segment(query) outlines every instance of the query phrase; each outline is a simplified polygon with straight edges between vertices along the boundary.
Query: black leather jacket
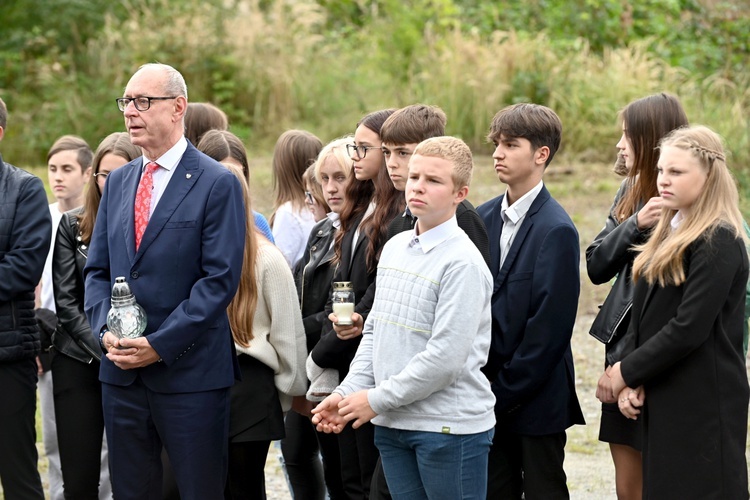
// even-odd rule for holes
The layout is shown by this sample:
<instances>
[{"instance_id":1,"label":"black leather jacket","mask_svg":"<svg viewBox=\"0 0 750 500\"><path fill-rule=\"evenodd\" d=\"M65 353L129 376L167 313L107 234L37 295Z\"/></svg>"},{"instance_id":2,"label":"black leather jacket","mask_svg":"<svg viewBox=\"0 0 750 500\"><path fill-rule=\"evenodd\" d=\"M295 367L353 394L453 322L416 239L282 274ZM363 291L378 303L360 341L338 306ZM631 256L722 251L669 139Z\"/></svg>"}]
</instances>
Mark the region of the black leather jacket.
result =
<instances>
[{"instance_id":1,"label":"black leather jacket","mask_svg":"<svg viewBox=\"0 0 750 500\"><path fill-rule=\"evenodd\" d=\"M616 277L615 282L592 325L590 333L599 340L606 341L606 365L612 365L628 353L622 351L626 343L620 342L628 328L633 299L632 267L635 255L631 248L646 241L649 231L640 231L637 226L637 212L619 224L614 215L615 208L629 187L626 179L620 186L607 219L605 226L586 250L587 269L589 277L594 284L604 284Z\"/></svg>"},{"instance_id":2,"label":"black leather jacket","mask_svg":"<svg viewBox=\"0 0 750 500\"><path fill-rule=\"evenodd\" d=\"M332 244L336 231L331 220L326 218L317 223L311 231L305 252L295 269L295 280L301 307L307 342L308 353L310 352L320 338L323 322L326 317L325 308L330 292L335 267L330 264L334 254Z\"/></svg>"},{"instance_id":3,"label":"black leather jacket","mask_svg":"<svg viewBox=\"0 0 750 500\"><path fill-rule=\"evenodd\" d=\"M61 353L81 362L88 364L101 359L101 349L92 333L84 312L84 289L83 270L87 260L88 245L83 242L79 230L78 216L83 212L80 208L65 213L60 222L56 238L52 266L52 277L56 310L58 319L57 327L52 339L52 345L57 353Z\"/></svg>"}]
</instances>

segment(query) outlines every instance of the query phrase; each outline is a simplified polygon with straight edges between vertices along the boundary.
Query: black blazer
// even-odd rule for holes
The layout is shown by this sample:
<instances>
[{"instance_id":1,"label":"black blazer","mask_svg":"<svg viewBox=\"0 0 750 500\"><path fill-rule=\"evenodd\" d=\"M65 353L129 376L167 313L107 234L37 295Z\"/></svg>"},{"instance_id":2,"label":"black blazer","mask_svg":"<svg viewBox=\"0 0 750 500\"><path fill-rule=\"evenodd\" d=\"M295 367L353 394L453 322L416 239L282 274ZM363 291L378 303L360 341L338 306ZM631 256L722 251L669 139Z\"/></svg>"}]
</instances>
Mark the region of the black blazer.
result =
<instances>
[{"instance_id":1,"label":"black blazer","mask_svg":"<svg viewBox=\"0 0 750 500\"><path fill-rule=\"evenodd\" d=\"M355 298L355 311L366 319L372 305L372 294L367 293L370 286L375 280L376 269L367 270L366 255L369 238L364 231L360 231L358 240L354 246L354 253L352 257L352 250L354 234L361 221L361 217L344 236L342 243L342 259L338 264L332 281L352 281ZM320 341L312 351L313 361L322 368L333 368L338 369L342 378L348 373L349 366L360 342L361 336L352 339L342 340L338 338L328 317L333 310L330 293L326 305Z\"/></svg>"},{"instance_id":2,"label":"black blazer","mask_svg":"<svg viewBox=\"0 0 750 500\"><path fill-rule=\"evenodd\" d=\"M585 423L575 391L575 375L570 343L576 315L580 288L579 267L580 252L578 234L568 215L543 187L531 206L514 239L505 261L501 268L499 242L503 224L501 213L502 195L476 208L488 230L494 287L492 299L492 342L487 365L483 370L488 377L497 400L495 409L499 425L509 431L526 435L545 435L561 432L571 425Z\"/></svg>"},{"instance_id":3,"label":"black blazer","mask_svg":"<svg viewBox=\"0 0 750 500\"><path fill-rule=\"evenodd\" d=\"M643 278L636 283L630 329L626 338L634 339L636 349L621 361L622 375L629 387L644 386L646 399L642 417L644 422L644 498L748 498L745 452L749 392L742 345L745 290L748 277L748 259L744 243L725 227L718 227L709 242L704 235L690 245L684 258L686 279L681 286L650 286Z\"/></svg>"}]
</instances>

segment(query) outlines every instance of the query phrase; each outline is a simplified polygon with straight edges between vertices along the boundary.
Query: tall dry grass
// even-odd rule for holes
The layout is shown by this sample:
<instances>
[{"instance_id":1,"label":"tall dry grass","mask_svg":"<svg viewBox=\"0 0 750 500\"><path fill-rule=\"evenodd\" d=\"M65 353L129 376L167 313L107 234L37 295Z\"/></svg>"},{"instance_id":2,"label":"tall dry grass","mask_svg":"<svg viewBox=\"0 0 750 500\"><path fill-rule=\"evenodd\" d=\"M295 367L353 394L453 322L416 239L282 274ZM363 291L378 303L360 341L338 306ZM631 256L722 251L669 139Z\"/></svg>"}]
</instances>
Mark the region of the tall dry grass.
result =
<instances>
[{"instance_id":1,"label":"tall dry grass","mask_svg":"<svg viewBox=\"0 0 750 500\"><path fill-rule=\"evenodd\" d=\"M233 130L246 141L251 152L268 151L279 134L289 127L307 128L325 140L351 132L357 120L368 111L420 102L440 105L448 115L448 132L462 137L479 152L489 151L484 137L491 117L499 109L514 102L531 101L548 105L557 111L564 123L563 155L586 160L610 161L618 134L617 112L631 100L660 91L674 92L682 99L691 120L711 126L726 138L733 165L743 180L750 158L749 85L734 84L718 76L693 75L665 63L647 50L648 42L595 53L583 39L576 44L558 44L544 36L497 31L487 38L458 22L414 24L412 18L383 17L379 12L359 25L328 19L329 12L312 0L238 0L221 7L199 0L129 0L129 18L108 17L99 37L89 43L75 60L62 53L29 65L36 86L30 94L22 88L9 90L15 96L9 137L3 144L5 155L20 164L37 162L57 135L76 132L95 144L110 131L122 129L122 118L113 104L133 70L145 62L160 61L174 65L186 76L192 101L213 101L228 113ZM750 83L750 71L734 81Z\"/></svg>"}]
</instances>

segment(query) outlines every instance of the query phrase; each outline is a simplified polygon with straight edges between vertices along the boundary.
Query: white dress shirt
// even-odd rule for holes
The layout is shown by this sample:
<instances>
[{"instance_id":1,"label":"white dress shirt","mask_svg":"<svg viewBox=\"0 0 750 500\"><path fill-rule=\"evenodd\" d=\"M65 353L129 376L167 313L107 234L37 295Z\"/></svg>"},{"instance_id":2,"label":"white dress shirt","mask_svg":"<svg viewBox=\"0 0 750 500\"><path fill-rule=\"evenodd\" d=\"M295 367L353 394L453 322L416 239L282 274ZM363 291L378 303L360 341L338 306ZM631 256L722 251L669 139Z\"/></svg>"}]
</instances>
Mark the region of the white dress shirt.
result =
<instances>
[{"instance_id":1,"label":"white dress shirt","mask_svg":"<svg viewBox=\"0 0 750 500\"><path fill-rule=\"evenodd\" d=\"M508 207L508 195L507 190L501 204L501 214L503 221L503 226L499 243L501 252L500 266L501 268L508 254L516 235L522 224L528 211L536 198L541 191L543 186L543 181L540 181L537 185Z\"/></svg>"}]
</instances>

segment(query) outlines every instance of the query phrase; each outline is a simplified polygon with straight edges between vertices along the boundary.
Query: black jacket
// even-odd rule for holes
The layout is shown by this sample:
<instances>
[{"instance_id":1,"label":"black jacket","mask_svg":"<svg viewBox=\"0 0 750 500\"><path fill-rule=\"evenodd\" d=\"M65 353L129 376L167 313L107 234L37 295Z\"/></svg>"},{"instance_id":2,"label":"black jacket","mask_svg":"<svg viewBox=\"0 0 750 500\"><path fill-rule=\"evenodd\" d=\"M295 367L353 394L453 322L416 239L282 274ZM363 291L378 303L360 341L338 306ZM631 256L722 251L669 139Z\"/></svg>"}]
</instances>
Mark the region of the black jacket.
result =
<instances>
[{"instance_id":1,"label":"black jacket","mask_svg":"<svg viewBox=\"0 0 750 500\"><path fill-rule=\"evenodd\" d=\"M343 257L336 267L332 281L352 281L355 298L355 310L365 321L372 305L373 295L367 291L376 278L376 269L369 270L366 261L366 250L369 244L369 238L364 231L360 232L358 240L352 253L355 231L364 216L360 216L359 220L355 221L350 231L345 234L342 241L342 253ZM361 335L353 339L342 340L338 338L328 317L333 310L330 292L326 304L320 341L316 345L311 354L314 362L322 368L333 368L338 369L342 379L348 372L349 366L355 354L361 339Z\"/></svg>"},{"instance_id":2,"label":"black jacket","mask_svg":"<svg viewBox=\"0 0 750 500\"><path fill-rule=\"evenodd\" d=\"M34 290L39 283L50 244L52 227L46 195L41 180L25 171L3 162L0 155L0 362L13 362L25 359L33 359L39 352L40 347L39 332L34 310Z\"/></svg>"},{"instance_id":3,"label":"black jacket","mask_svg":"<svg viewBox=\"0 0 750 500\"><path fill-rule=\"evenodd\" d=\"M330 293L335 267L330 264L334 256L332 244L336 231L331 220L326 218L317 223L311 231L305 253L295 268L295 281L300 302L307 343L308 353L312 350L320 338L323 322L326 318L325 307Z\"/></svg>"},{"instance_id":4,"label":"black jacket","mask_svg":"<svg viewBox=\"0 0 750 500\"><path fill-rule=\"evenodd\" d=\"M55 244L52 266L52 277L56 310L58 319L57 327L52 339L53 346L57 352L87 364L101 359L101 349L97 343L84 313L84 291L83 270L87 260L88 245L83 242L79 230L79 217L83 209L79 208L65 213L60 222Z\"/></svg>"},{"instance_id":5,"label":"black jacket","mask_svg":"<svg viewBox=\"0 0 750 500\"><path fill-rule=\"evenodd\" d=\"M619 342L627 330L630 320L630 313L633 301L632 267L635 254L632 250L633 246L645 242L648 236L649 231L640 231L637 226L637 212L620 224L614 216L615 208L628 189L628 181L624 180L615 197L604 227L586 250L587 272L593 284L604 284L616 277L616 280L595 319L590 330L591 335L606 344L606 364L610 366L622 358L624 345Z\"/></svg>"}]
</instances>

